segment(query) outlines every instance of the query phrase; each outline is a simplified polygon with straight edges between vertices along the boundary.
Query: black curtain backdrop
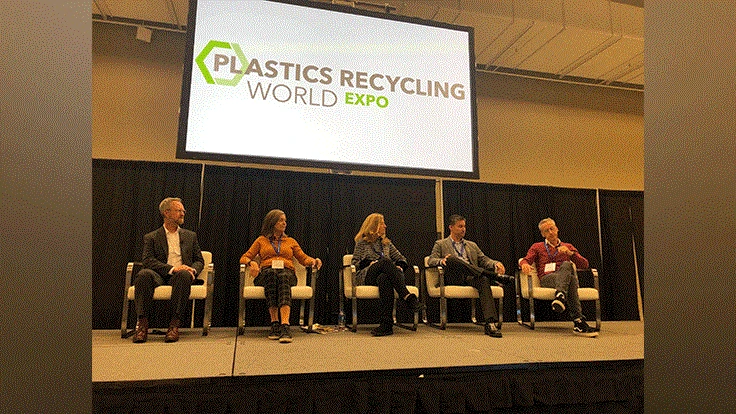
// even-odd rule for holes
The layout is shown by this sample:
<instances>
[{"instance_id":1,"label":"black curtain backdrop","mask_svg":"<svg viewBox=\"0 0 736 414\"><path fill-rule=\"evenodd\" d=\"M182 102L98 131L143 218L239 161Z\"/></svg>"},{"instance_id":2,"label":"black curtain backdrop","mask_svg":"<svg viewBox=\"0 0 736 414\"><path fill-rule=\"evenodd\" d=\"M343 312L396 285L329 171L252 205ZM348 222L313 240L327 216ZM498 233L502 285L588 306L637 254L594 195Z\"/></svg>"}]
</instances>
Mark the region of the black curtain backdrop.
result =
<instances>
[{"instance_id":1,"label":"black curtain backdrop","mask_svg":"<svg viewBox=\"0 0 736 414\"><path fill-rule=\"evenodd\" d=\"M215 283L212 326L235 326L237 322L239 275L239 259L257 237L266 212L274 208L282 209L287 215L287 233L298 241L306 253L323 261L316 293L315 322L326 325L336 324L340 304L339 275L343 255L353 251L355 235L367 214L378 212L385 216L388 236L413 265L422 267L424 256L429 255L437 235L435 221L435 180L429 180L292 172L194 164L104 160L93 160L93 329L114 329L119 327L123 296L124 276L127 261L141 261L143 235L162 225L157 203L167 196L181 197L187 210L184 227L197 232L201 248L212 252L215 265ZM515 273L517 260L524 256L532 243L543 240L536 226L541 218L552 217L557 222L562 240L574 244L600 272L603 319L608 320L638 320L638 312L631 236L636 242L640 277L643 281L643 192L600 191L603 261L598 236L598 216L595 190L479 183L467 181L443 181L444 222L453 212L466 216L468 225L467 238L476 242L489 257L503 262L509 275ZM265 302L248 300L246 324L252 326L266 326L268 317ZM469 321L469 302L450 302L449 321ZM374 301L360 301L359 323L377 323ZM515 292L511 286L505 289L504 321L515 321ZM164 327L168 321L168 309L157 303L155 323ZM538 320L553 320L560 317L542 306L537 314ZM429 300L429 317L438 320L438 303ZM408 321L412 316L403 307L398 308L400 320ZM593 304L585 304L583 310L590 320L594 315ZM195 323L201 323L202 304L195 309ZM292 311L292 323L297 323L297 308ZM129 326L134 323L134 312L131 308ZM200 220L200 182L202 186Z\"/></svg>"},{"instance_id":2,"label":"black curtain backdrop","mask_svg":"<svg viewBox=\"0 0 736 414\"><path fill-rule=\"evenodd\" d=\"M492 259L503 261L507 274L515 274L519 258L524 257L532 243L544 240L538 229L539 220L548 217L553 218L559 228L559 239L573 244L589 261L591 267L599 269L601 264L598 237L596 190L547 187L491 184L462 181L443 182L445 237L449 234L447 219L451 214L462 214L467 220L466 238L476 242L484 253ZM516 317L515 288L507 285L504 289L504 321L514 321ZM560 316L541 306L536 312L537 320L559 320ZM466 321L469 316L469 304L459 304L460 312L447 313ZM594 304L583 303L583 312L590 320L595 314ZM528 306L522 302L524 315L528 314Z\"/></svg>"},{"instance_id":3,"label":"black curtain backdrop","mask_svg":"<svg viewBox=\"0 0 736 414\"><path fill-rule=\"evenodd\" d=\"M142 261L143 238L145 234L162 226L163 221L158 210L159 203L166 197L181 197L186 211L184 227L198 232L201 170L202 166L197 164L124 161L95 159L93 163L92 186L93 216L93 262L92 295L93 329L111 329L120 327L126 264L130 261ZM168 322L168 309L156 304L156 317L151 320L154 326L166 326ZM135 326L135 311L132 307L129 312L129 326Z\"/></svg>"},{"instance_id":4,"label":"black curtain backdrop","mask_svg":"<svg viewBox=\"0 0 736 414\"><path fill-rule=\"evenodd\" d=\"M353 252L355 235L365 217L372 212L383 213L388 227L387 234L412 264L419 264L419 240L431 240L434 236L434 182L429 180L392 179L262 170L231 167L207 166L205 172L200 243L213 251L213 260L217 265L213 309L213 326L234 326L237 322L239 278L239 259L259 235L262 219L268 211L275 208L283 210L287 217L287 234L295 238L308 255L322 258L323 267L319 273L315 309L315 321L324 324L336 324L339 307L339 274L343 254ZM263 301L246 301L246 324L260 326L267 324L267 310ZM361 323L371 323L374 313L370 301L360 307ZM295 307L292 312L292 323L296 323L298 316Z\"/></svg>"},{"instance_id":5,"label":"black curtain backdrop","mask_svg":"<svg viewBox=\"0 0 736 414\"><path fill-rule=\"evenodd\" d=\"M644 276L643 265L644 261L643 230L643 197L642 192L602 190L600 196L601 222L604 260L602 274L613 275L627 275L627 277L615 277L601 278L601 294L602 312L604 317L611 320L639 320L639 312L637 300L636 273L634 254L636 254L636 261L640 282L640 289L643 298L644 292Z\"/></svg>"}]
</instances>

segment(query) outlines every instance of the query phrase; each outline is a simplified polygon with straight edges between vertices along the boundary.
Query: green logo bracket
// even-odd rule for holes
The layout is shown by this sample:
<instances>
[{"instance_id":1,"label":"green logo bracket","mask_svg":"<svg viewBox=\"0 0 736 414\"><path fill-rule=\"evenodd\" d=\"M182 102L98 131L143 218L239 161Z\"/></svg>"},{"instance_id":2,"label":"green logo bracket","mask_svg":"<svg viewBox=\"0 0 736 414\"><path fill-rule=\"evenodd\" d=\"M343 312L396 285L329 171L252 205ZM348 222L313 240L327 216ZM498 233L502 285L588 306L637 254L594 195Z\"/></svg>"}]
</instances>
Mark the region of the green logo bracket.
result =
<instances>
[{"instance_id":1,"label":"green logo bracket","mask_svg":"<svg viewBox=\"0 0 736 414\"><path fill-rule=\"evenodd\" d=\"M242 67L243 69L247 67L248 63L239 45L235 43L231 43L222 41L210 40L207 44L197 56L195 61L201 72L205 80L209 84L215 84L227 86L236 86L245 74L243 72L234 74L234 77L229 79L225 78L215 78L207 67L205 61L211 52L216 48L227 49L231 49L242 63Z\"/></svg>"}]
</instances>

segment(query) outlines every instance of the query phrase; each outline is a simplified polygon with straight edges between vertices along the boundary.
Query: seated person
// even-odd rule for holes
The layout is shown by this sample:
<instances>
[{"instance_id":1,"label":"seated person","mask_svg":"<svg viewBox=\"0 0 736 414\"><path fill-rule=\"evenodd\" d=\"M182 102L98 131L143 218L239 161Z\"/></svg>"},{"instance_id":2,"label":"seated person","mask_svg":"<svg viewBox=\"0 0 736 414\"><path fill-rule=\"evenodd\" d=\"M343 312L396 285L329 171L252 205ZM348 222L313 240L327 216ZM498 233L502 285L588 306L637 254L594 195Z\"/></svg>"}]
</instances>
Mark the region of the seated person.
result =
<instances>
[{"instance_id":1,"label":"seated person","mask_svg":"<svg viewBox=\"0 0 736 414\"><path fill-rule=\"evenodd\" d=\"M531 270L531 264L535 266L542 287L555 288L556 292L552 307L555 312L562 313L567 309L569 317L573 320L574 324L573 332L577 335L588 337L598 336L598 332L587 324L583 315L578 293L579 283L573 269L571 262L579 269L586 269L589 265L588 260L580 254L572 244L561 242L558 236L558 229L554 220L550 218L545 218L539 222L538 227L545 240L533 244L528 251L527 255L519 262L522 272L528 274Z\"/></svg>"},{"instance_id":2,"label":"seated person","mask_svg":"<svg viewBox=\"0 0 736 414\"><path fill-rule=\"evenodd\" d=\"M133 283L135 287L135 296L134 301L138 318L133 343L143 343L147 341L149 315L152 305L155 288L165 284L172 286L170 305L172 309L172 316L164 342L178 342L180 321L187 308L193 280L203 270L204 262L195 232L180 227L184 222L185 210L180 198L169 197L160 202L159 210L163 218L163 227L144 235L143 258L143 268L137 274Z\"/></svg>"},{"instance_id":3,"label":"seated person","mask_svg":"<svg viewBox=\"0 0 736 414\"><path fill-rule=\"evenodd\" d=\"M425 307L415 295L409 292L405 285L404 272L410 268L405 257L398 250L386 236L386 226L383 215L375 212L367 216L355 238L355 246L352 261L357 271L356 277L357 281L356 285L369 285L378 286L380 307L379 326L371 331L372 336L385 336L393 334L393 320L394 290L413 312L417 312Z\"/></svg>"},{"instance_id":4,"label":"seated person","mask_svg":"<svg viewBox=\"0 0 736 414\"><path fill-rule=\"evenodd\" d=\"M275 209L268 212L264 218L260 235L246 252L240 257L240 263L249 266L249 275L254 278L254 285L264 287L271 323L271 328L268 338L274 340L278 339L280 343L290 343L293 339L290 331L291 287L297 285L297 279L292 259L296 258L303 266L312 266L319 269L323 262L318 258L312 258L303 252L296 240L286 235L286 216L283 211ZM260 255L260 264L252 259Z\"/></svg>"},{"instance_id":5,"label":"seated person","mask_svg":"<svg viewBox=\"0 0 736 414\"><path fill-rule=\"evenodd\" d=\"M445 285L467 285L475 287L479 293L479 299L483 316L485 334L500 339L502 335L495 325L499 318L489 282L513 283L514 277L504 275L505 267L501 262L488 258L474 242L464 239L466 231L466 221L463 216L455 214L448 217L450 234L447 238L435 242L428 262L429 266L443 265L444 269Z\"/></svg>"}]
</instances>

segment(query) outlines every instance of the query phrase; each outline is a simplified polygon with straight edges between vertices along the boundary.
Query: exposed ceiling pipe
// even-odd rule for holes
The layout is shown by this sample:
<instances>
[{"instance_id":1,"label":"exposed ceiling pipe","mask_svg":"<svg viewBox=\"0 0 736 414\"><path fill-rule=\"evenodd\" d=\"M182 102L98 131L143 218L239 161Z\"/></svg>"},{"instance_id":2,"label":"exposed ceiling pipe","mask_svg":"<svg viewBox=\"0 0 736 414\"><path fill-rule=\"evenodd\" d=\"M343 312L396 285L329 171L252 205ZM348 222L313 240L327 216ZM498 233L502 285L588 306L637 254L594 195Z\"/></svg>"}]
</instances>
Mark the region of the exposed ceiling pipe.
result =
<instances>
[{"instance_id":1,"label":"exposed ceiling pipe","mask_svg":"<svg viewBox=\"0 0 736 414\"><path fill-rule=\"evenodd\" d=\"M93 0L93 3L97 8L99 10L103 20L107 19L110 13L104 0Z\"/></svg>"},{"instance_id":2,"label":"exposed ceiling pipe","mask_svg":"<svg viewBox=\"0 0 736 414\"><path fill-rule=\"evenodd\" d=\"M521 65L527 60L533 56L553 40L566 30L566 28L563 23L563 27L559 30L551 37L536 49L533 51L520 61L516 63L516 67Z\"/></svg>"},{"instance_id":3,"label":"exposed ceiling pipe","mask_svg":"<svg viewBox=\"0 0 736 414\"><path fill-rule=\"evenodd\" d=\"M644 63L643 60L636 60L643 54L638 54L628 61L624 63L619 65L615 68L606 73L604 73L601 77L605 79L601 83L607 84L616 81L629 74L643 67ZM605 77L610 74L611 76Z\"/></svg>"},{"instance_id":4,"label":"exposed ceiling pipe","mask_svg":"<svg viewBox=\"0 0 736 414\"><path fill-rule=\"evenodd\" d=\"M166 0L166 5L169 12L170 17L174 25L181 30L182 29L182 25L178 16L174 5L171 0Z\"/></svg>"},{"instance_id":5,"label":"exposed ceiling pipe","mask_svg":"<svg viewBox=\"0 0 736 414\"><path fill-rule=\"evenodd\" d=\"M186 33L186 28L177 29L161 25L157 25L155 22L135 21L130 19L120 20L122 18L117 18L113 16L109 16L105 19L93 15L92 20L94 22L113 24L136 27L142 26L151 29L168 31L178 33Z\"/></svg>"},{"instance_id":6,"label":"exposed ceiling pipe","mask_svg":"<svg viewBox=\"0 0 736 414\"><path fill-rule=\"evenodd\" d=\"M506 33L511 26L515 23L515 18L513 10L513 2L512 4L512 13L511 20L508 25L507 25L502 29L498 35L489 42L487 44L484 48L480 53L477 53L478 56L480 56L488 50L502 35Z\"/></svg>"},{"instance_id":7,"label":"exposed ceiling pipe","mask_svg":"<svg viewBox=\"0 0 736 414\"><path fill-rule=\"evenodd\" d=\"M616 43L623 38L619 35L611 34L608 38L596 47L592 49L565 67L560 70L557 75L561 76L565 76L584 64Z\"/></svg>"},{"instance_id":8,"label":"exposed ceiling pipe","mask_svg":"<svg viewBox=\"0 0 736 414\"><path fill-rule=\"evenodd\" d=\"M487 64L487 66L493 66L497 59L498 59L507 51L520 39L534 26L535 22L532 21L519 33L507 44L505 48L504 48L491 58Z\"/></svg>"},{"instance_id":9,"label":"exposed ceiling pipe","mask_svg":"<svg viewBox=\"0 0 736 414\"><path fill-rule=\"evenodd\" d=\"M561 29L546 41L520 61L516 63L516 66L520 66L527 60L533 56L537 53L548 44L566 30L566 17L564 4L564 0L559 4L561 5L562 15L562 25Z\"/></svg>"},{"instance_id":10,"label":"exposed ceiling pipe","mask_svg":"<svg viewBox=\"0 0 736 414\"><path fill-rule=\"evenodd\" d=\"M547 81L584 86L601 87L611 89L616 89L634 91L643 93L643 89L634 87L629 87L612 84L594 83L563 79L551 78L540 76L536 76L516 73L502 72L497 71L498 67L496 67L492 70L481 68L476 68L476 72L489 73L500 75L510 76L528 79Z\"/></svg>"}]
</instances>

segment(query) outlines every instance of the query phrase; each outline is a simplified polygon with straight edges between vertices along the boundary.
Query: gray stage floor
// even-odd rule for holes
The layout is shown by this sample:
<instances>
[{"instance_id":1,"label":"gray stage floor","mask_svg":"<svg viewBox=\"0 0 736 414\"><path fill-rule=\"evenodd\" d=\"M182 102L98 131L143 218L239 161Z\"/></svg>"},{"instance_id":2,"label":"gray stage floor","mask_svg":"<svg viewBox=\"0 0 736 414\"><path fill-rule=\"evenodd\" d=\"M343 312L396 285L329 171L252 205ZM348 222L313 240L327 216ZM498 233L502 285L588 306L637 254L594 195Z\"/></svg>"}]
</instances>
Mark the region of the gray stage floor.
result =
<instances>
[{"instance_id":1,"label":"gray stage floor","mask_svg":"<svg viewBox=\"0 0 736 414\"><path fill-rule=\"evenodd\" d=\"M470 324L451 324L443 331L420 324L416 332L395 328L393 336L373 338L368 331L376 325L359 325L358 332L334 331L322 334L307 334L292 326L293 344L282 344L266 338L268 327L246 328L245 334L236 338L236 328L212 328L208 337L201 336L201 329L183 329L178 343L166 344L162 335L150 335L146 344L133 344L131 338L121 339L119 330L93 330L92 335L92 382L133 381L231 376L250 376L379 370L411 369L540 363L639 360L644 358L644 323L636 321L603 322L598 338L585 338L572 334L572 322L537 322L535 331L521 326L514 321L503 323L503 338L493 338L483 335L483 327ZM187 362L182 362L181 355L188 355Z\"/></svg>"}]
</instances>

